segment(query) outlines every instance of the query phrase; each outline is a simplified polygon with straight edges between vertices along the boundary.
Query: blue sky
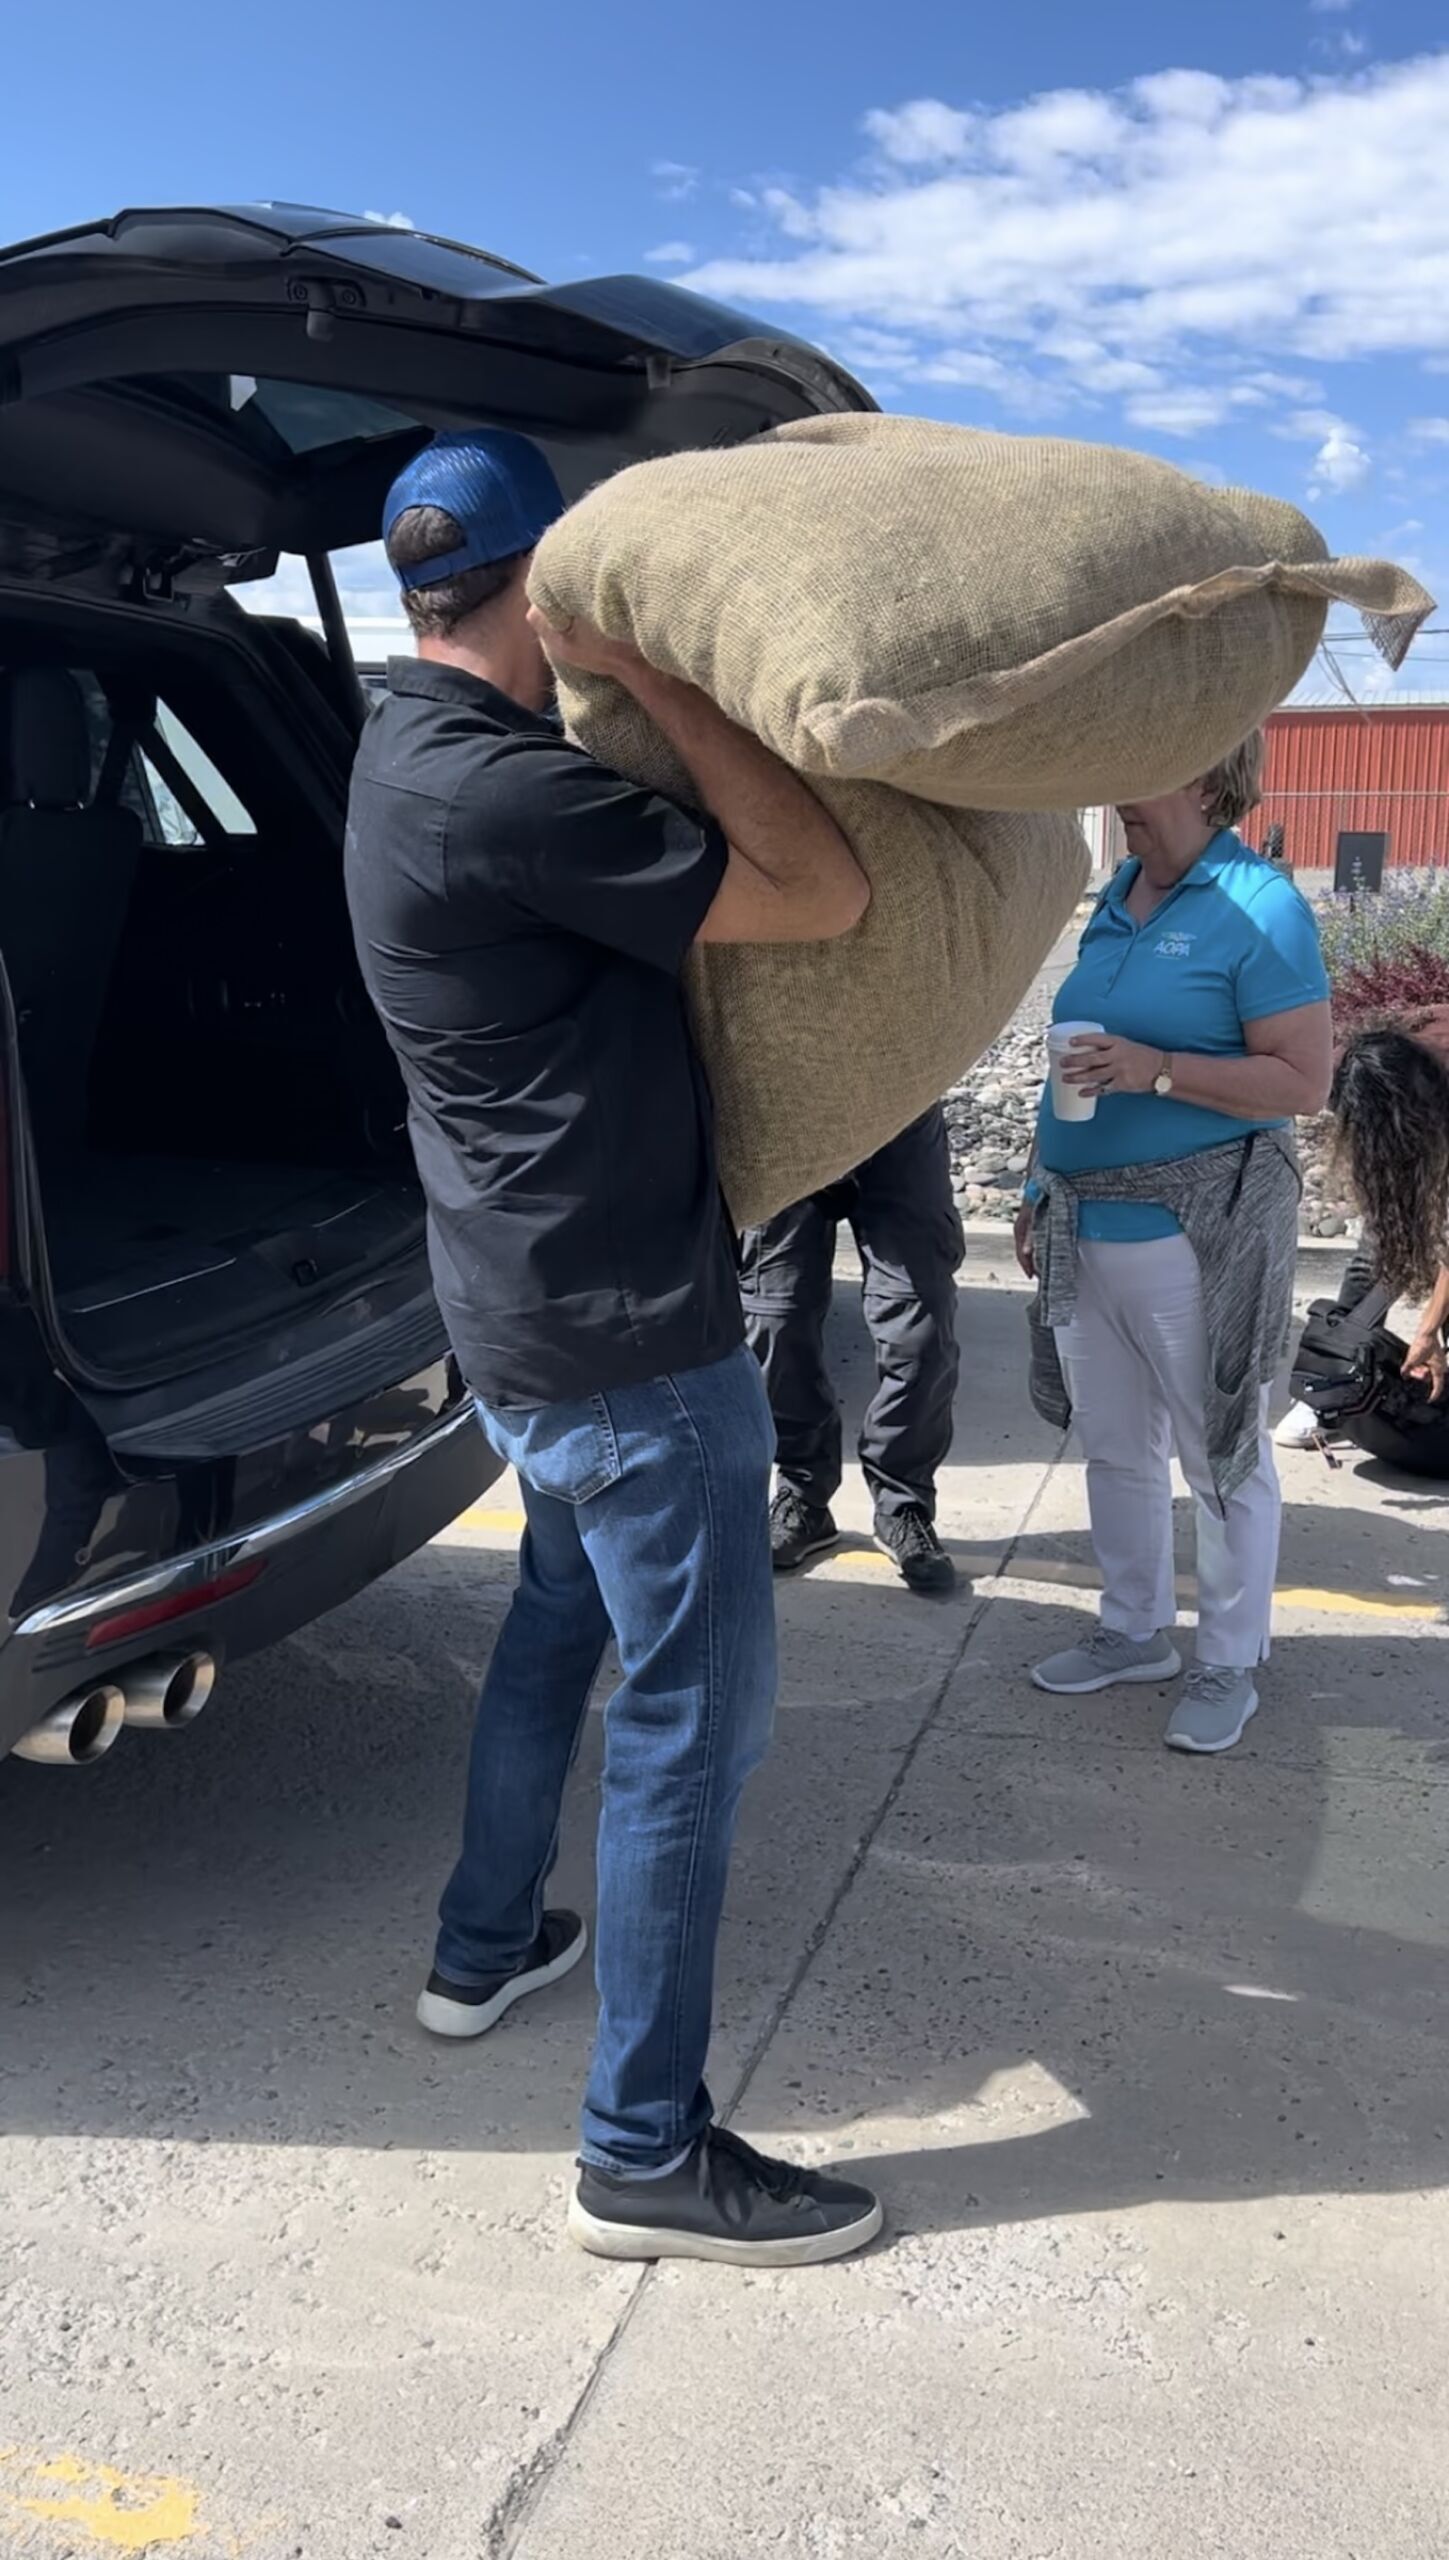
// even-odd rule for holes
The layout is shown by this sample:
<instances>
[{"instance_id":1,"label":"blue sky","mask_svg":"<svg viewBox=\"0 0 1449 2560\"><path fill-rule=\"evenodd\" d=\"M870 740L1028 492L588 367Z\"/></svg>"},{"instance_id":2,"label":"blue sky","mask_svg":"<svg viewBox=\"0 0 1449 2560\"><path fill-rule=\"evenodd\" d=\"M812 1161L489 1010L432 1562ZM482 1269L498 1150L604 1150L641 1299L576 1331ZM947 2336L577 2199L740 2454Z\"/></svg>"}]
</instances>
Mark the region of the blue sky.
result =
<instances>
[{"instance_id":1,"label":"blue sky","mask_svg":"<svg viewBox=\"0 0 1449 2560\"><path fill-rule=\"evenodd\" d=\"M11 113L0 167L0 236L21 237L137 203L281 196L392 215L503 251L549 275L651 266L773 315L845 356L887 405L978 423L1133 442L1211 477L1248 481L1308 504L1336 550L1390 550L1449 601L1449 16L1439 0L1220 0L1208 11L1164 10L1137 0L984 8L911 0L741 0L710 14L646 0L558 0L540 13L414 0L254 0L234 11L147 0L138 14L73 0L69 9L13 11L5 42ZM1449 683L1449 639L1416 650L1404 683ZM1356 680L1373 662L1353 646L1344 661Z\"/></svg>"}]
</instances>

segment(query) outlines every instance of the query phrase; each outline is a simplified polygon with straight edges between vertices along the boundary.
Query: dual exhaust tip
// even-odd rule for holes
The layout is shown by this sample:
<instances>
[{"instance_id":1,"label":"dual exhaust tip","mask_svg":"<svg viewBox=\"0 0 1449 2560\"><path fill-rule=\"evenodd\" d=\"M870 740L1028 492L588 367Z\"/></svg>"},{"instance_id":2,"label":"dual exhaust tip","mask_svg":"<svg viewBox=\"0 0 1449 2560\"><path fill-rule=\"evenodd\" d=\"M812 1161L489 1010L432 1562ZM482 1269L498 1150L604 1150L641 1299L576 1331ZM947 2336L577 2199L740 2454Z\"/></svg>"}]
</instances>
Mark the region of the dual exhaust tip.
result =
<instances>
[{"instance_id":1,"label":"dual exhaust tip","mask_svg":"<svg viewBox=\"0 0 1449 2560\"><path fill-rule=\"evenodd\" d=\"M112 1746L125 1724L152 1730L178 1730L197 1719L213 1692L217 1674L215 1660L207 1653L158 1657L126 1671L123 1682L105 1680L89 1683L48 1713L14 1747L14 1756L43 1765L85 1766L100 1760Z\"/></svg>"}]
</instances>

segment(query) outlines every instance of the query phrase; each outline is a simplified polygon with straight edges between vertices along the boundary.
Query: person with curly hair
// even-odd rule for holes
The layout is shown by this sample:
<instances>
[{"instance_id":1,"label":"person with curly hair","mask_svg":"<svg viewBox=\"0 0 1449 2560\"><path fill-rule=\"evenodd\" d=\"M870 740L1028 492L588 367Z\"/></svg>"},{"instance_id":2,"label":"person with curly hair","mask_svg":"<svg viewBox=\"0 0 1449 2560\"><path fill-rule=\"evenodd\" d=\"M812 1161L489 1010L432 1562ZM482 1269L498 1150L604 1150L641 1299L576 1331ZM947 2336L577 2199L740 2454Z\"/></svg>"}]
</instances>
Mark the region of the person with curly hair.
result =
<instances>
[{"instance_id":1,"label":"person with curly hair","mask_svg":"<svg viewBox=\"0 0 1449 2560\"><path fill-rule=\"evenodd\" d=\"M1444 1398L1449 1379L1449 1065L1424 1039L1392 1026L1361 1031L1346 1042L1336 1070L1329 1105L1336 1123L1336 1161L1363 1214L1363 1233L1338 1292L1337 1306L1346 1312L1362 1308L1373 1294L1382 1314L1400 1297L1424 1306L1404 1362L1404 1374L1427 1385L1434 1401ZM1324 1427L1310 1405L1292 1406L1276 1434L1281 1446L1304 1447L1316 1444Z\"/></svg>"}]
</instances>

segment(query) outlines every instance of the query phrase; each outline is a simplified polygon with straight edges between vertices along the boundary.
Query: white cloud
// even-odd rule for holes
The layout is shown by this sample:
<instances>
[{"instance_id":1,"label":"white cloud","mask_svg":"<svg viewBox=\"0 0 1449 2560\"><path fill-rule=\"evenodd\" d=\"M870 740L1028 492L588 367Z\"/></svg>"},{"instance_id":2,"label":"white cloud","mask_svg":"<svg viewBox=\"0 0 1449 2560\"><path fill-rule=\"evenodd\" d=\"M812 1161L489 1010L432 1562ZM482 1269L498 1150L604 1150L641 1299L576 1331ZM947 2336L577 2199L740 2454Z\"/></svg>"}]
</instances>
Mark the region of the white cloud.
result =
<instances>
[{"instance_id":1,"label":"white cloud","mask_svg":"<svg viewBox=\"0 0 1449 2560\"><path fill-rule=\"evenodd\" d=\"M1340 426L1335 426L1326 437L1314 458L1308 492L1311 500L1326 495L1350 495L1363 488L1371 477L1372 465L1367 451Z\"/></svg>"},{"instance_id":2,"label":"white cloud","mask_svg":"<svg viewBox=\"0 0 1449 2560\"><path fill-rule=\"evenodd\" d=\"M932 99L914 101L894 110L872 110L863 120L863 129L887 160L902 167L924 167L948 163L964 157L977 123L976 117Z\"/></svg>"},{"instance_id":3,"label":"white cloud","mask_svg":"<svg viewBox=\"0 0 1449 2560\"><path fill-rule=\"evenodd\" d=\"M769 186L762 191L759 201L761 207L787 237L803 241L815 237L814 217L795 195L781 186Z\"/></svg>"},{"instance_id":4,"label":"white cloud","mask_svg":"<svg viewBox=\"0 0 1449 2560\"><path fill-rule=\"evenodd\" d=\"M1356 440L1356 431L1334 412L1325 408L1309 407L1286 412L1273 426L1274 433L1289 440L1317 443L1339 436Z\"/></svg>"},{"instance_id":5,"label":"white cloud","mask_svg":"<svg viewBox=\"0 0 1449 2560\"><path fill-rule=\"evenodd\" d=\"M1233 97L1232 84L1217 74L1191 69L1175 69L1138 78L1132 85L1132 96L1155 120L1207 127L1218 124Z\"/></svg>"},{"instance_id":6,"label":"white cloud","mask_svg":"<svg viewBox=\"0 0 1449 2560\"><path fill-rule=\"evenodd\" d=\"M1290 401L1296 404L1315 399L1319 387L1310 379L1269 369L1261 369L1244 376L1241 387L1243 391L1251 390L1261 395L1264 401Z\"/></svg>"},{"instance_id":7,"label":"white cloud","mask_svg":"<svg viewBox=\"0 0 1449 2560\"><path fill-rule=\"evenodd\" d=\"M1126 414L1132 423L1163 434L1192 438L1206 428L1219 424L1228 410L1230 395L1213 388L1184 385L1133 396L1126 401Z\"/></svg>"},{"instance_id":8,"label":"white cloud","mask_svg":"<svg viewBox=\"0 0 1449 2560\"><path fill-rule=\"evenodd\" d=\"M1115 151L1131 130L1116 104L1098 94L1080 91L1057 91L1038 97L1022 107L995 116L990 127L990 154L1003 168L1046 172L1063 163L1087 162Z\"/></svg>"},{"instance_id":9,"label":"white cloud","mask_svg":"<svg viewBox=\"0 0 1449 2560\"><path fill-rule=\"evenodd\" d=\"M1352 27L1336 27L1313 38L1310 49L1314 54L1331 62L1352 63L1363 60L1370 53L1369 39Z\"/></svg>"},{"instance_id":10,"label":"white cloud","mask_svg":"<svg viewBox=\"0 0 1449 2560\"><path fill-rule=\"evenodd\" d=\"M651 172L658 193L665 201L678 202L687 201L698 192L702 173L697 166L666 159L653 162Z\"/></svg>"},{"instance_id":11,"label":"white cloud","mask_svg":"<svg viewBox=\"0 0 1449 2560\"><path fill-rule=\"evenodd\" d=\"M1373 461L1361 430L1332 411L1318 406L1287 410L1270 422L1270 431L1282 439L1314 444L1317 449L1310 464L1307 492L1310 499L1353 495L1366 487L1373 474Z\"/></svg>"},{"instance_id":12,"label":"white cloud","mask_svg":"<svg viewBox=\"0 0 1449 2560\"><path fill-rule=\"evenodd\" d=\"M390 213L368 210L362 217L365 221L400 230L411 230L416 227L411 216L404 212L396 211Z\"/></svg>"},{"instance_id":13,"label":"white cloud","mask_svg":"<svg viewBox=\"0 0 1449 2560\"><path fill-rule=\"evenodd\" d=\"M344 610L349 620L370 619L403 622L396 580L391 576L380 541L344 549L333 555L333 565ZM316 602L305 560L284 554L272 579L249 583L234 590L239 601L251 611L299 616L316 621Z\"/></svg>"},{"instance_id":14,"label":"white cloud","mask_svg":"<svg viewBox=\"0 0 1449 2560\"><path fill-rule=\"evenodd\" d=\"M938 386L973 389L987 393L1015 415L1039 419L1052 415L1062 407L1062 394L1055 386L1024 368L1007 364L991 353L971 348L953 348L915 359L908 368L898 368L897 378Z\"/></svg>"},{"instance_id":15,"label":"white cloud","mask_svg":"<svg viewBox=\"0 0 1449 2560\"><path fill-rule=\"evenodd\" d=\"M1396 673L1382 659L1370 658L1366 660L1359 658L1347 671L1354 696L1358 701L1371 703L1391 699L1396 689Z\"/></svg>"},{"instance_id":16,"label":"white cloud","mask_svg":"<svg viewBox=\"0 0 1449 2560\"><path fill-rule=\"evenodd\" d=\"M1323 15L1342 14L1354 5L1354 0L1307 0L1311 13Z\"/></svg>"},{"instance_id":17,"label":"white cloud","mask_svg":"<svg viewBox=\"0 0 1449 2560\"><path fill-rule=\"evenodd\" d=\"M1410 422L1409 434L1415 442L1428 445L1449 446L1449 417L1423 417Z\"/></svg>"},{"instance_id":18,"label":"white cloud","mask_svg":"<svg viewBox=\"0 0 1449 2560\"><path fill-rule=\"evenodd\" d=\"M759 198L769 234L752 254L711 260L689 280L729 300L805 311L827 339L874 328L910 342L920 363L994 357L1014 383L1034 372L1052 394L1075 403L1136 402L1136 422L1190 435L1229 415L1312 409L1321 397L1312 368L1394 354L1449 365L1449 50L1367 70L1232 80L1186 66L1154 74L1117 91L1050 91L1004 111L972 111L935 99L876 109L866 121L876 159L819 191L774 188ZM1355 466L1335 443L1321 485ZM1312 439L1322 449L1343 423L1325 411Z\"/></svg>"},{"instance_id":19,"label":"white cloud","mask_svg":"<svg viewBox=\"0 0 1449 2560\"><path fill-rule=\"evenodd\" d=\"M693 261L696 253L692 244L682 240L669 240L645 252L646 262L658 265L688 265Z\"/></svg>"},{"instance_id":20,"label":"white cloud","mask_svg":"<svg viewBox=\"0 0 1449 2560\"><path fill-rule=\"evenodd\" d=\"M1039 420L1058 413L1066 403L1062 388L1023 366L1010 364L982 348L921 344L902 334L866 327L840 334L833 343L840 360L879 389L901 391L924 385L980 391L1017 416Z\"/></svg>"}]
</instances>

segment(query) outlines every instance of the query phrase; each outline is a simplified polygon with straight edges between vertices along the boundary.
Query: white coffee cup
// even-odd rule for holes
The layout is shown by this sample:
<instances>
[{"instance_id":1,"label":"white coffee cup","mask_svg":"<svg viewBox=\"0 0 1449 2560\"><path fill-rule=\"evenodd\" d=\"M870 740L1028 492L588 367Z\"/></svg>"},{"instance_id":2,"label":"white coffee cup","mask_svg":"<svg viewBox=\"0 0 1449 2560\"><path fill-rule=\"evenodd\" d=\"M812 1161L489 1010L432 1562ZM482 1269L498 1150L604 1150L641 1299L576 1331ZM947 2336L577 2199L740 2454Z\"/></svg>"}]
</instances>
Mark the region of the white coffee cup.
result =
<instances>
[{"instance_id":1,"label":"white coffee cup","mask_svg":"<svg viewBox=\"0 0 1449 2560\"><path fill-rule=\"evenodd\" d=\"M1064 1122L1087 1122L1094 1118L1097 1105L1097 1096L1085 1094L1080 1087L1065 1082L1062 1072L1070 1057L1070 1044L1078 1037L1103 1032L1104 1026L1100 1022L1075 1020L1053 1023L1047 1032L1047 1040L1052 1106L1055 1117Z\"/></svg>"}]
</instances>

